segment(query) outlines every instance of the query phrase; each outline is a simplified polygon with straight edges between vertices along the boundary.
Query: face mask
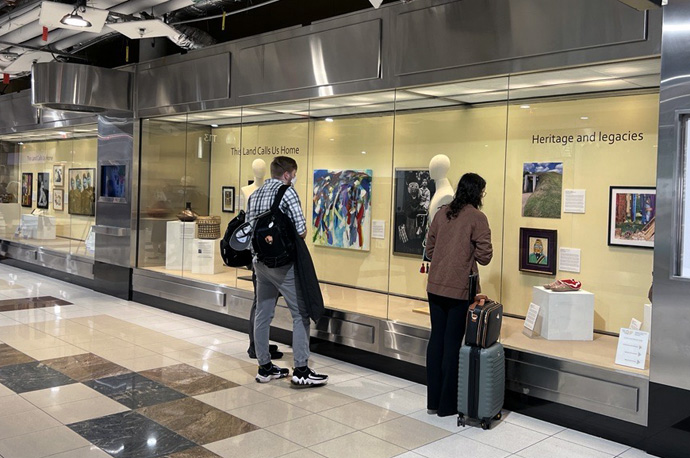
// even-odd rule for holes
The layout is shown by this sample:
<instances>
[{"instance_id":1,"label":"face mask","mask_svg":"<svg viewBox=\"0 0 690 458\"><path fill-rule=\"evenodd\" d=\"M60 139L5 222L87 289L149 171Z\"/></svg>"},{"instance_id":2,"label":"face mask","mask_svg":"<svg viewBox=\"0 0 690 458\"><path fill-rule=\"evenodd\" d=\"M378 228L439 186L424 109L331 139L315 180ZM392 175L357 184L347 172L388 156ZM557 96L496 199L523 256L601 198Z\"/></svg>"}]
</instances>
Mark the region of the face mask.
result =
<instances>
[{"instance_id":1,"label":"face mask","mask_svg":"<svg viewBox=\"0 0 690 458\"><path fill-rule=\"evenodd\" d=\"M292 178L291 183L291 185L294 187L296 184L297 179L297 175L296 175Z\"/></svg>"}]
</instances>

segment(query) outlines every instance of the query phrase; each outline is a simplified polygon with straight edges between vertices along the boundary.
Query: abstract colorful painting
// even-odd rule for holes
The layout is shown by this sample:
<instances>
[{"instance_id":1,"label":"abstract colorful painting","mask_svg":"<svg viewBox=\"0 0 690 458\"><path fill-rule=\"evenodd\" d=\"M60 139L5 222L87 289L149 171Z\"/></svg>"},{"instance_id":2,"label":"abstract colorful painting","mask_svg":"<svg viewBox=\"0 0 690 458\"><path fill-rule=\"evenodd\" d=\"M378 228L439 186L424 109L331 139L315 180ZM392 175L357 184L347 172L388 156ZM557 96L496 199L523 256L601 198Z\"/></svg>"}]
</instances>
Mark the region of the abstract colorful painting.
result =
<instances>
[{"instance_id":1,"label":"abstract colorful painting","mask_svg":"<svg viewBox=\"0 0 690 458\"><path fill-rule=\"evenodd\" d=\"M315 245L365 251L370 250L371 222L371 196L372 170L337 170L315 169L314 174L313 211L313 241Z\"/></svg>"},{"instance_id":2,"label":"abstract colorful painting","mask_svg":"<svg viewBox=\"0 0 690 458\"><path fill-rule=\"evenodd\" d=\"M644 248L654 248L656 206L656 189L652 187L619 187L615 186L610 188L608 245L613 246L622 246Z\"/></svg>"}]
</instances>

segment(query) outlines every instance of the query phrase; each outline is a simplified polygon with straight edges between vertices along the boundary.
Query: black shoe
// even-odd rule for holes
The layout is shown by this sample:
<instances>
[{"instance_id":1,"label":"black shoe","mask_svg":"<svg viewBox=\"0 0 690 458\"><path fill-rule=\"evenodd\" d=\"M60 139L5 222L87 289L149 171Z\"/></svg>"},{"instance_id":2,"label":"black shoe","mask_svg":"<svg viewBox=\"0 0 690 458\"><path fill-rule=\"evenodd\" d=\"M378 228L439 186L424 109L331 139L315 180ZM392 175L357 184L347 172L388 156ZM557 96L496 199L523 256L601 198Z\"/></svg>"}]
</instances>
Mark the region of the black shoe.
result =
<instances>
[{"instance_id":1,"label":"black shoe","mask_svg":"<svg viewBox=\"0 0 690 458\"><path fill-rule=\"evenodd\" d=\"M272 360L276 360L280 359L284 356L282 352L278 351L278 346L273 344L271 344L270 346L269 344L269 349L270 355ZM254 348L250 348L247 353L248 353L249 358L253 359L257 359L256 354Z\"/></svg>"},{"instance_id":2,"label":"black shoe","mask_svg":"<svg viewBox=\"0 0 690 458\"><path fill-rule=\"evenodd\" d=\"M318 374L308 367L305 366L304 368L297 368L293 369L293 376L291 382L295 385L325 385L328 381L328 375Z\"/></svg>"},{"instance_id":3,"label":"black shoe","mask_svg":"<svg viewBox=\"0 0 690 458\"><path fill-rule=\"evenodd\" d=\"M273 364L270 364L270 368L266 368L263 366L259 366L258 373L255 378L257 382L261 383L265 383L269 382L274 379L278 379L283 378L289 376L289 370L286 368L281 368Z\"/></svg>"}]
</instances>

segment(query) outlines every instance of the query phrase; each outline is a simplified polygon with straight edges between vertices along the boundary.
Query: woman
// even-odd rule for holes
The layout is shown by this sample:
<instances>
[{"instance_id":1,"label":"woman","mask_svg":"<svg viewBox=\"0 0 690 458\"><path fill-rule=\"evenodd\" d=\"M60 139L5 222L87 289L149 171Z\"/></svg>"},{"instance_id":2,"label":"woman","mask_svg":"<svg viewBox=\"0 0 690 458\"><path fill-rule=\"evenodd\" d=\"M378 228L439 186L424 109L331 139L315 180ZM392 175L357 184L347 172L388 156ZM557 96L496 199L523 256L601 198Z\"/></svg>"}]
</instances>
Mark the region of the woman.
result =
<instances>
[{"instance_id":1,"label":"woman","mask_svg":"<svg viewBox=\"0 0 690 458\"><path fill-rule=\"evenodd\" d=\"M460 180L452 202L437 212L429 229L426 248L427 255L431 260L427 290L431 317L431 335L427 350L427 406L429 413L444 416L457 415L458 359L459 351L465 332L466 316L469 305L469 274L478 271L477 264L487 265L492 257L491 234L487 218L480 210L486 186L485 180L477 174L467 172Z\"/></svg>"}]
</instances>

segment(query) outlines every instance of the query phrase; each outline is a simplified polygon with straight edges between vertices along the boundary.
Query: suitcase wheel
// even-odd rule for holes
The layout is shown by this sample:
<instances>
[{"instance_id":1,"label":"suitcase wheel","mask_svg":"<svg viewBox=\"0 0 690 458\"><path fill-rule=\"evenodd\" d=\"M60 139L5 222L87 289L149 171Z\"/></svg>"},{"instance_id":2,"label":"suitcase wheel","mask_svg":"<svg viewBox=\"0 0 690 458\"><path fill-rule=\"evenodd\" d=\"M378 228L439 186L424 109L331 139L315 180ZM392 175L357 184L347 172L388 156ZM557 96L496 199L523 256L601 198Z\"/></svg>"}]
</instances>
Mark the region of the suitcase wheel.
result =
<instances>
[{"instance_id":1,"label":"suitcase wheel","mask_svg":"<svg viewBox=\"0 0 690 458\"><path fill-rule=\"evenodd\" d=\"M480 425L483 430L487 430L490 429L490 425L491 425L490 421L488 421L482 420Z\"/></svg>"},{"instance_id":2,"label":"suitcase wheel","mask_svg":"<svg viewBox=\"0 0 690 458\"><path fill-rule=\"evenodd\" d=\"M500 421L502 417L502 413L500 412L493 418L498 421L499 419Z\"/></svg>"},{"instance_id":3,"label":"suitcase wheel","mask_svg":"<svg viewBox=\"0 0 690 458\"><path fill-rule=\"evenodd\" d=\"M460 426L465 427L466 425L466 420L464 416L462 414L458 416L457 422L457 426L460 427Z\"/></svg>"}]
</instances>

